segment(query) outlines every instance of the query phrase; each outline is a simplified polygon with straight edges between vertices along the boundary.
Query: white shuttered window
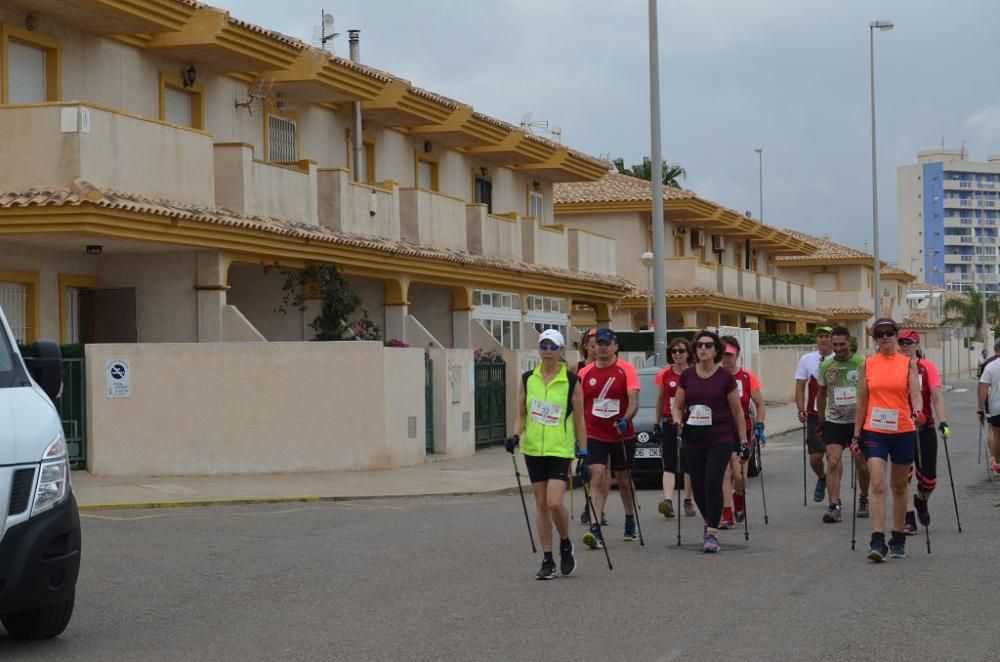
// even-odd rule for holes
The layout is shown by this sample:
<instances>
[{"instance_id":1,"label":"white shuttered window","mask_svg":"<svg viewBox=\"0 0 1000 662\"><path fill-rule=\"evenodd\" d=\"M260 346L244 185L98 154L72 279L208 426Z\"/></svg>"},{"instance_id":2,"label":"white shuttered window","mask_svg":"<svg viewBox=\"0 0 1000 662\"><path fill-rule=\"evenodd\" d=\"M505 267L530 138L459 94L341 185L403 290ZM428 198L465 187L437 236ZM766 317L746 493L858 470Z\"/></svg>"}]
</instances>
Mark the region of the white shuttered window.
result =
<instances>
[{"instance_id":1,"label":"white shuttered window","mask_svg":"<svg viewBox=\"0 0 1000 662\"><path fill-rule=\"evenodd\" d=\"M296 142L296 122L291 119L274 115L268 115L269 129L269 158L272 163L293 163L298 161Z\"/></svg>"},{"instance_id":2,"label":"white shuttered window","mask_svg":"<svg viewBox=\"0 0 1000 662\"><path fill-rule=\"evenodd\" d=\"M8 101L12 104L40 103L46 101L46 53L44 49L39 48L11 40L8 44L9 74Z\"/></svg>"},{"instance_id":3,"label":"white shuttered window","mask_svg":"<svg viewBox=\"0 0 1000 662\"><path fill-rule=\"evenodd\" d=\"M27 287L21 283L0 281L0 306L10 326L17 343L25 343L27 338Z\"/></svg>"},{"instance_id":4,"label":"white shuttered window","mask_svg":"<svg viewBox=\"0 0 1000 662\"><path fill-rule=\"evenodd\" d=\"M189 127L193 127L192 105L192 95L184 91L173 88L169 86L165 88L165 117L166 121L176 124Z\"/></svg>"}]
</instances>

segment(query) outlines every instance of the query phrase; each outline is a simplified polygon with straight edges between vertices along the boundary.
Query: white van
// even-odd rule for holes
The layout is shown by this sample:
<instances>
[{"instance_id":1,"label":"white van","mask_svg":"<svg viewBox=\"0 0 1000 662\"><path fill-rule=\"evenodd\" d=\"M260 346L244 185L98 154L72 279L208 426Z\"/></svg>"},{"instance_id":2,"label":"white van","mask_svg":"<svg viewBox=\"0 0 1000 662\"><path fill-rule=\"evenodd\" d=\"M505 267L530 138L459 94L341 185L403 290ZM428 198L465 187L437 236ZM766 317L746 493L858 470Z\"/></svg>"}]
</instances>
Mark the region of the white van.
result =
<instances>
[{"instance_id":1,"label":"white van","mask_svg":"<svg viewBox=\"0 0 1000 662\"><path fill-rule=\"evenodd\" d=\"M60 417L53 403L61 391L61 359L59 346L52 341L38 341L32 345L32 358L22 358L3 312L0 308L0 621L12 637L20 639L43 639L57 636L66 628L72 615L81 553L81 536L79 514L71 486L68 454Z\"/></svg>"}]
</instances>

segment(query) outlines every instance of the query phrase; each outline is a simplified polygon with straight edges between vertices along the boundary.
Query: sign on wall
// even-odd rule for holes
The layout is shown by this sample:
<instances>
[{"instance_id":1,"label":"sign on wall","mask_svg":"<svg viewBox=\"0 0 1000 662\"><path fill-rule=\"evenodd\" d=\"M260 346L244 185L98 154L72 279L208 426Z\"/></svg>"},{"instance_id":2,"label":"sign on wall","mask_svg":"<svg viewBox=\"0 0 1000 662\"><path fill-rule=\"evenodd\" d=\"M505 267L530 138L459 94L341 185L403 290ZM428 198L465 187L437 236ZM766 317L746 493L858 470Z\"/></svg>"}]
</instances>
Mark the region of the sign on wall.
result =
<instances>
[{"instance_id":1,"label":"sign on wall","mask_svg":"<svg viewBox=\"0 0 1000 662\"><path fill-rule=\"evenodd\" d=\"M130 363L128 359L111 359L106 362L106 394L108 398L125 398L130 397L131 386Z\"/></svg>"}]
</instances>

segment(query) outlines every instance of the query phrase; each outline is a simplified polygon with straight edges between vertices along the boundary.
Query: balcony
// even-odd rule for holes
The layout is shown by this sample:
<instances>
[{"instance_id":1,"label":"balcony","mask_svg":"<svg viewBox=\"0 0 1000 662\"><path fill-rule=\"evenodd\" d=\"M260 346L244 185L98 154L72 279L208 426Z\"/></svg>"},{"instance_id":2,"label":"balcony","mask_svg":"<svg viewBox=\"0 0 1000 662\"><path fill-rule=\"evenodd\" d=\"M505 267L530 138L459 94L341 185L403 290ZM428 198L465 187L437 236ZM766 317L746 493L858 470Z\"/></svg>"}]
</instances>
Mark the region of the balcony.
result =
<instances>
[{"instance_id":1,"label":"balcony","mask_svg":"<svg viewBox=\"0 0 1000 662\"><path fill-rule=\"evenodd\" d=\"M9 191L36 187L66 187L79 177L98 187L206 206L215 205L213 150L211 137L203 132L123 113L88 103L70 102L0 108L0 140L5 154L26 157L0 159L0 180Z\"/></svg>"},{"instance_id":2,"label":"balcony","mask_svg":"<svg viewBox=\"0 0 1000 662\"><path fill-rule=\"evenodd\" d=\"M665 266L666 286L667 290L699 288L717 292L717 277L715 273L715 267L700 264L698 259L694 257L671 257L665 259Z\"/></svg>"},{"instance_id":3,"label":"balcony","mask_svg":"<svg viewBox=\"0 0 1000 662\"><path fill-rule=\"evenodd\" d=\"M725 295L735 297L744 296L742 288L742 282L740 276L740 270L732 267L719 264L715 266L717 279L716 289Z\"/></svg>"},{"instance_id":4,"label":"balcony","mask_svg":"<svg viewBox=\"0 0 1000 662\"><path fill-rule=\"evenodd\" d=\"M579 271L613 275L617 274L616 259L616 243L614 239L578 229L567 229L567 236L569 253L568 257L570 269Z\"/></svg>"},{"instance_id":5,"label":"balcony","mask_svg":"<svg viewBox=\"0 0 1000 662\"><path fill-rule=\"evenodd\" d=\"M764 274L758 274L758 301L774 303L775 301L774 290L774 277Z\"/></svg>"},{"instance_id":6,"label":"balcony","mask_svg":"<svg viewBox=\"0 0 1000 662\"><path fill-rule=\"evenodd\" d=\"M970 245L974 243L972 235L945 235L943 238L943 242L945 246L951 246Z\"/></svg>"},{"instance_id":7,"label":"balcony","mask_svg":"<svg viewBox=\"0 0 1000 662\"><path fill-rule=\"evenodd\" d=\"M315 164L309 161L302 161L294 165L278 165L255 159L253 147L242 143L219 143L214 146L215 180L215 197L217 205L244 214L284 218L314 225L318 224L317 205L317 172Z\"/></svg>"},{"instance_id":8,"label":"balcony","mask_svg":"<svg viewBox=\"0 0 1000 662\"><path fill-rule=\"evenodd\" d=\"M739 270L740 286L740 295L748 299L757 299L757 276L756 272L747 270Z\"/></svg>"},{"instance_id":9,"label":"balcony","mask_svg":"<svg viewBox=\"0 0 1000 662\"><path fill-rule=\"evenodd\" d=\"M488 214L486 204L468 204L466 208L466 215L468 246L470 252L493 258L522 261L522 241L520 224L515 214L500 216Z\"/></svg>"},{"instance_id":10,"label":"balcony","mask_svg":"<svg viewBox=\"0 0 1000 662\"><path fill-rule=\"evenodd\" d=\"M568 240L564 226L545 226L536 218L522 218L520 222L522 233L522 258L525 262L557 268L568 268L569 264L568 258L569 252Z\"/></svg>"},{"instance_id":11,"label":"balcony","mask_svg":"<svg viewBox=\"0 0 1000 662\"><path fill-rule=\"evenodd\" d=\"M382 184L361 184L353 181L348 170L341 168L318 169L318 213L319 223L337 231L364 236L394 239L401 239L399 198L395 185L390 182Z\"/></svg>"},{"instance_id":12,"label":"balcony","mask_svg":"<svg viewBox=\"0 0 1000 662\"><path fill-rule=\"evenodd\" d=\"M454 250L466 251L468 246L466 210L466 201L435 192L414 188L399 189L400 229L402 239L419 244Z\"/></svg>"}]
</instances>

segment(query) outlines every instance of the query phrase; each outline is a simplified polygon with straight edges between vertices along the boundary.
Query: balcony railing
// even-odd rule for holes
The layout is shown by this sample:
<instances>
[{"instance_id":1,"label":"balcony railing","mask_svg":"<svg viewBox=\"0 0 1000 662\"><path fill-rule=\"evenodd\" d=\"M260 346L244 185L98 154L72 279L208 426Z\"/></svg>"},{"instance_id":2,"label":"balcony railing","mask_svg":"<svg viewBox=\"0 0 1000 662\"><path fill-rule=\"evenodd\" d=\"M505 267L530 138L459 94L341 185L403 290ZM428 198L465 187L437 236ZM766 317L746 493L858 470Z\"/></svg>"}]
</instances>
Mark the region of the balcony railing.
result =
<instances>
[{"instance_id":1,"label":"balcony railing","mask_svg":"<svg viewBox=\"0 0 1000 662\"><path fill-rule=\"evenodd\" d=\"M205 133L164 122L144 118L84 102L62 102L39 105L0 107L0 141L4 154L11 158L0 159L0 180L9 191L37 187L67 187L78 177L96 186L135 194L208 206L214 206L215 194L212 138Z\"/></svg>"},{"instance_id":2,"label":"balcony railing","mask_svg":"<svg viewBox=\"0 0 1000 662\"><path fill-rule=\"evenodd\" d=\"M569 268L580 271L613 275L617 273L615 248L616 244L614 239L595 234L584 230L569 228L567 232L569 255Z\"/></svg>"},{"instance_id":3,"label":"balcony railing","mask_svg":"<svg viewBox=\"0 0 1000 662\"><path fill-rule=\"evenodd\" d=\"M468 248L466 209L466 201L435 192L413 188L399 189L400 226L402 239L419 244L464 251Z\"/></svg>"},{"instance_id":4,"label":"balcony railing","mask_svg":"<svg viewBox=\"0 0 1000 662\"><path fill-rule=\"evenodd\" d=\"M491 257L518 261L522 261L522 241L520 224L516 217L490 215L485 204L468 204L466 208L468 247L471 252Z\"/></svg>"},{"instance_id":5,"label":"balcony railing","mask_svg":"<svg viewBox=\"0 0 1000 662\"><path fill-rule=\"evenodd\" d=\"M217 205L245 214L285 218L311 224L318 224L317 205L317 172L315 164L310 161L302 161L293 165L278 165L255 159L253 147L242 143L219 143L214 146L215 180L215 196Z\"/></svg>"},{"instance_id":6,"label":"balcony railing","mask_svg":"<svg viewBox=\"0 0 1000 662\"><path fill-rule=\"evenodd\" d=\"M522 233L522 259L527 262L559 268L568 268L569 262L569 248L566 230L563 226L545 226L536 218L522 218L520 222Z\"/></svg>"},{"instance_id":7,"label":"balcony railing","mask_svg":"<svg viewBox=\"0 0 1000 662\"><path fill-rule=\"evenodd\" d=\"M714 267L700 264L698 259L694 257L674 257L665 259L666 290L700 288L712 291L717 291L717 278Z\"/></svg>"},{"instance_id":8,"label":"balcony railing","mask_svg":"<svg viewBox=\"0 0 1000 662\"><path fill-rule=\"evenodd\" d=\"M394 239L401 239L399 199L395 184L389 182L382 184L362 184L352 181L350 172L342 168L327 168L318 170L318 215L320 223L335 230L364 236Z\"/></svg>"}]
</instances>

